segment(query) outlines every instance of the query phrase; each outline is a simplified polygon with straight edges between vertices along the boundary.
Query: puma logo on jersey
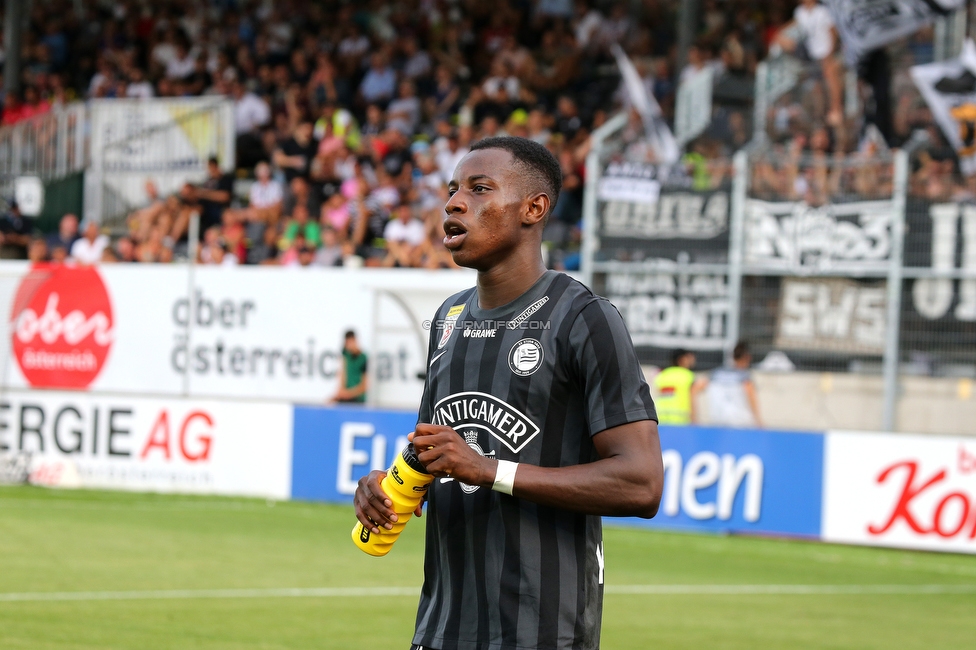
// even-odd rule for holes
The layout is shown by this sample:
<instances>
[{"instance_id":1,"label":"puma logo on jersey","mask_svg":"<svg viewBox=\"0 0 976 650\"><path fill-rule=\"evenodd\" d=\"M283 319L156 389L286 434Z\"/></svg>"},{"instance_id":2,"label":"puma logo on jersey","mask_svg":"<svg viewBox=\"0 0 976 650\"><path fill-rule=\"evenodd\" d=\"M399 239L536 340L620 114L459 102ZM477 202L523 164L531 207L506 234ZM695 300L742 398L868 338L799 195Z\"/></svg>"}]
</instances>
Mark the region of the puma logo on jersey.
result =
<instances>
[{"instance_id":1,"label":"puma logo on jersey","mask_svg":"<svg viewBox=\"0 0 976 650\"><path fill-rule=\"evenodd\" d=\"M432 424L452 427L457 430L461 428L468 429L474 428L484 430L501 442L514 453L518 453L540 432L540 428L524 414L503 401L491 395L474 391L458 393L447 397L434 404Z\"/></svg>"}]
</instances>

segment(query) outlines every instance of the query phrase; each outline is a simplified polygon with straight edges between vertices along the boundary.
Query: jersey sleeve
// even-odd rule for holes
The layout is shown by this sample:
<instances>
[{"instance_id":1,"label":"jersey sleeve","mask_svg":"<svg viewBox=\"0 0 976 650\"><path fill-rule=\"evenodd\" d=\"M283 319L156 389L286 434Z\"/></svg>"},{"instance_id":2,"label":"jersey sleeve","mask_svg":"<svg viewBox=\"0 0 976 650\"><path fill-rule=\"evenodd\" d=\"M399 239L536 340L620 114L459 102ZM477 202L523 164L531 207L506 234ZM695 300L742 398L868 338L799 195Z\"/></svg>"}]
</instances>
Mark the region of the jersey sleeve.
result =
<instances>
[{"instance_id":1,"label":"jersey sleeve","mask_svg":"<svg viewBox=\"0 0 976 650\"><path fill-rule=\"evenodd\" d=\"M638 361L631 337L618 311L608 300L600 299L589 303L579 313L570 332L570 345L577 375L583 392L584 411L590 435L624 424L644 420L657 420L656 410Z\"/></svg>"}]
</instances>

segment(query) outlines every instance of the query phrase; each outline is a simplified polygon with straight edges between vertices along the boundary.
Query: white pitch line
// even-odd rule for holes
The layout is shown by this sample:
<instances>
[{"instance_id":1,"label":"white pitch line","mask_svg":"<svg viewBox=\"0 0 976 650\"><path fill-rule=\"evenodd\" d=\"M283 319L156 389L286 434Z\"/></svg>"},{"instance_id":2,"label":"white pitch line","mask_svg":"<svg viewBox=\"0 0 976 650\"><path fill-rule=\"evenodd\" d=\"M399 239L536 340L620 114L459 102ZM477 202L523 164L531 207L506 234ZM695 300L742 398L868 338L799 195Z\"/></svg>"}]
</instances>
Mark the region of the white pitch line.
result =
<instances>
[{"instance_id":1,"label":"white pitch line","mask_svg":"<svg viewBox=\"0 0 976 650\"><path fill-rule=\"evenodd\" d=\"M402 596L416 596L421 591L419 587L376 587L372 588L274 588L252 589L167 590L124 591L55 592L0 593L0 602L56 601L142 600L157 599L220 599L243 598L363 597Z\"/></svg>"},{"instance_id":2,"label":"white pitch line","mask_svg":"<svg viewBox=\"0 0 976 650\"><path fill-rule=\"evenodd\" d=\"M605 587L606 594L655 595L903 595L946 594L976 594L976 584L946 584L910 585L906 584L848 585L811 585L767 584L747 585L739 584L699 585L660 585L614 585Z\"/></svg>"},{"instance_id":3,"label":"white pitch line","mask_svg":"<svg viewBox=\"0 0 976 650\"><path fill-rule=\"evenodd\" d=\"M303 598L333 598L418 596L420 587L353 587L349 588L282 588L116 591L0 593L0 602L108 601L170 599ZM648 585L612 585L606 587L606 594L647 595L901 595L976 594L976 584L955 584L904 585L890 584L866 585L809 585L769 584L745 585L741 584L707 585L652 584Z\"/></svg>"}]
</instances>

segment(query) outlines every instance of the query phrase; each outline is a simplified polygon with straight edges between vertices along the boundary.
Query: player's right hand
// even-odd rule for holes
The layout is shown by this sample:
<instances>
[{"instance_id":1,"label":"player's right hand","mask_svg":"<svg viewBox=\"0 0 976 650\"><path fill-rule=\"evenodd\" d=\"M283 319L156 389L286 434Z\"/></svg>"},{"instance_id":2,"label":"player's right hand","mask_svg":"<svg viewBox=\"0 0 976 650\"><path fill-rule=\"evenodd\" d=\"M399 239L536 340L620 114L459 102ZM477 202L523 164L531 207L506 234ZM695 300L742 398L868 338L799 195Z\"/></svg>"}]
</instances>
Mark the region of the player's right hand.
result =
<instances>
[{"instance_id":1,"label":"player's right hand","mask_svg":"<svg viewBox=\"0 0 976 650\"><path fill-rule=\"evenodd\" d=\"M358 520L368 529L375 534L379 533L378 525L391 530L393 523L397 521L397 516L392 509L392 502L383 491L381 483L387 472L375 470L360 479L354 498L355 511ZM414 510L414 516L422 517L423 502Z\"/></svg>"},{"instance_id":2,"label":"player's right hand","mask_svg":"<svg viewBox=\"0 0 976 650\"><path fill-rule=\"evenodd\" d=\"M375 534L379 533L380 526L390 530L398 517L392 508L392 502L382 490L381 482L386 475L386 471L374 470L359 480L354 499L355 510L357 518L365 527Z\"/></svg>"}]
</instances>

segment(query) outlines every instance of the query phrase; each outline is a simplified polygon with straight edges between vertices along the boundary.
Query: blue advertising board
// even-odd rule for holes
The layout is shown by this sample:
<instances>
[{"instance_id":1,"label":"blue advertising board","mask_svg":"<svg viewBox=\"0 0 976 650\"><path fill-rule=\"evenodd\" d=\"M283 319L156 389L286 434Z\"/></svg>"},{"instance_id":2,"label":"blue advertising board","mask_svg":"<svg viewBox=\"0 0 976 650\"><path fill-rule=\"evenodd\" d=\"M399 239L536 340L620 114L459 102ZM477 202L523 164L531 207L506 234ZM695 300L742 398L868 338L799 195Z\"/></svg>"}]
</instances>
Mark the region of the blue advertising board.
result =
<instances>
[{"instance_id":1,"label":"blue advertising board","mask_svg":"<svg viewBox=\"0 0 976 650\"><path fill-rule=\"evenodd\" d=\"M823 434L683 426L660 426L660 434L665 467L665 485L659 513L653 520L630 519L606 520L609 524L620 523L644 525L658 528L819 537L821 530L821 512L824 438Z\"/></svg>"},{"instance_id":2,"label":"blue advertising board","mask_svg":"<svg viewBox=\"0 0 976 650\"><path fill-rule=\"evenodd\" d=\"M824 438L822 434L698 427L660 427L665 472L665 486L659 514L651 521L636 518L606 519L606 524L633 524L666 529L767 534L816 537L820 536ZM360 407L295 407L291 498L350 503L359 478L373 469L386 469L407 441L405 436L413 430L417 415L411 412L374 410Z\"/></svg>"},{"instance_id":3,"label":"blue advertising board","mask_svg":"<svg viewBox=\"0 0 976 650\"><path fill-rule=\"evenodd\" d=\"M388 468L394 457L407 443L406 435L413 431L417 416L412 412L374 410L355 406L345 406L332 408L296 406L294 416L292 479L292 498L343 503L351 503L357 480L371 470Z\"/></svg>"}]
</instances>

